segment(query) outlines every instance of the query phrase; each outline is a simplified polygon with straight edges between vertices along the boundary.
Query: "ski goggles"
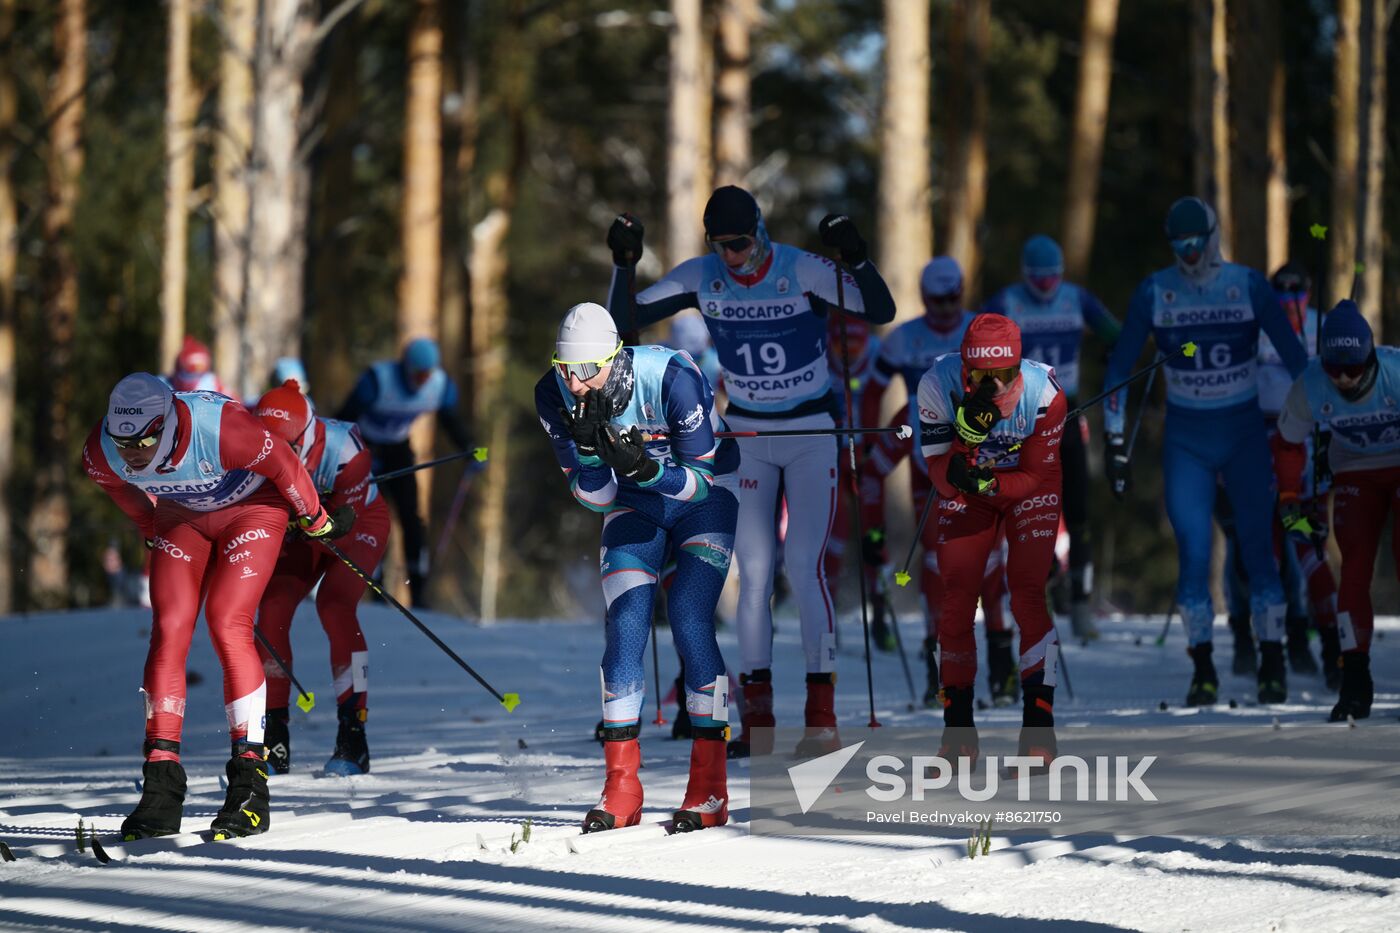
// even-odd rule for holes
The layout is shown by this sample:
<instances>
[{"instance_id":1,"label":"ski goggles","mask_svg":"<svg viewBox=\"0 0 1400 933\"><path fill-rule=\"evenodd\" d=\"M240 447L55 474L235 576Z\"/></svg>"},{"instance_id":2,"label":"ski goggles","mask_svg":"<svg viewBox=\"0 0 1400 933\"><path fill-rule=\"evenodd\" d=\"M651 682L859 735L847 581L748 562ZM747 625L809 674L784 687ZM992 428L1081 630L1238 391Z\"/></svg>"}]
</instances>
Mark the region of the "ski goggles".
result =
<instances>
[{"instance_id":1,"label":"ski goggles","mask_svg":"<svg viewBox=\"0 0 1400 933\"><path fill-rule=\"evenodd\" d=\"M1008 384L1016 378L1020 371L1019 364L1005 367L992 369L973 369L969 371L969 380L973 386L978 385L987 378L998 380L1004 384Z\"/></svg>"},{"instance_id":2,"label":"ski goggles","mask_svg":"<svg viewBox=\"0 0 1400 933\"><path fill-rule=\"evenodd\" d=\"M612 352L602 359L590 361L562 361L556 357L551 360L561 378L567 380L571 374L583 382L593 379L601 372L602 368L610 363L617 355L623 347L623 342L619 340L617 346Z\"/></svg>"},{"instance_id":3,"label":"ski goggles","mask_svg":"<svg viewBox=\"0 0 1400 933\"><path fill-rule=\"evenodd\" d=\"M1322 367L1327 374L1334 379L1345 377L1352 379L1359 379L1364 375L1369 361L1347 364L1332 362L1323 362Z\"/></svg>"},{"instance_id":4,"label":"ski goggles","mask_svg":"<svg viewBox=\"0 0 1400 933\"><path fill-rule=\"evenodd\" d=\"M1169 240L1171 247L1176 255L1186 261L1193 261L1203 253L1209 238L1209 233L1178 237Z\"/></svg>"},{"instance_id":5,"label":"ski goggles","mask_svg":"<svg viewBox=\"0 0 1400 933\"><path fill-rule=\"evenodd\" d=\"M1040 295L1049 295L1058 289L1062 279L1062 274L1058 271L1043 271L1027 270L1025 277L1029 286Z\"/></svg>"},{"instance_id":6,"label":"ski goggles","mask_svg":"<svg viewBox=\"0 0 1400 933\"><path fill-rule=\"evenodd\" d=\"M143 431L137 434L124 436L109 435L114 445L121 449L129 450L148 449L159 442L164 421L164 416L158 416L149 423Z\"/></svg>"},{"instance_id":7,"label":"ski goggles","mask_svg":"<svg viewBox=\"0 0 1400 933\"><path fill-rule=\"evenodd\" d=\"M733 236L724 236L716 238L707 236L707 240L713 249L722 250L733 253L740 253L751 247L755 241L754 235L735 235Z\"/></svg>"}]
</instances>

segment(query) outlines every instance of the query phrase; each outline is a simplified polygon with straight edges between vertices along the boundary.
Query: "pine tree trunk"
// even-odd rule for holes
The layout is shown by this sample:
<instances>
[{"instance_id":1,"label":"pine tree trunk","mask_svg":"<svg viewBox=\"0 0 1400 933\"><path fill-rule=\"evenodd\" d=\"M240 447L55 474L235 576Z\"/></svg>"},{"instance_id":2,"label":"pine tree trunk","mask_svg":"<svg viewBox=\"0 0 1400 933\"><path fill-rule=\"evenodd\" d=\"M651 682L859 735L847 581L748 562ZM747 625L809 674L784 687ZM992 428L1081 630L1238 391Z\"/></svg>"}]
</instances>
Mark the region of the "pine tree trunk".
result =
<instances>
[{"instance_id":1,"label":"pine tree trunk","mask_svg":"<svg viewBox=\"0 0 1400 933\"><path fill-rule=\"evenodd\" d=\"M1086 0L1073 126L1063 228L1066 275L1071 280L1082 281L1088 274L1094 238L1098 189L1112 75L1112 54L1117 22L1118 0Z\"/></svg>"},{"instance_id":2,"label":"pine tree trunk","mask_svg":"<svg viewBox=\"0 0 1400 933\"><path fill-rule=\"evenodd\" d=\"M255 93L253 61L258 47L257 0L220 0L221 46L219 59L218 126L213 149L214 198L211 217L214 229L213 352L215 370L231 380L242 368L244 356L243 337L248 311L248 274Z\"/></svg>"},{"instance_id":3,"label":"pine tree trunk","mask_svg":"<svg viewBox=\"0 0 1400 933\"><path fill-rule=\"evenodd\" d=\"M980 298L979 280L980 270L979 235L985 211L987 166L986 141L987 96L986 67L990 30L990 0L961 0L957 8L963 34L961 79L966 87L969 104L965 123L959 128L957 148L953 155L948 196L949 211L947 251L963 268L965 305L973 307Z\"/></svg>"},{"instance_id":4,"label":"pine tree trunk","mask_svg":"<svg viewBox=\"0 0 1400 933\"><path fill-rule=\"evenodd\" d=\"M930 105L931 63L929 5L923 0L886 0L884 11L887 37L884 102L881 135L882 160L879 187L879 219L880 267L893 295L901 319L916 317L923 313L919 289L919 273L932 252Z\"/></svg>"},{"instance_id":5,"label":"pine tree trunk","mask_svg":"<svg viewBox=\"0 0 1400 933\"><path fill-rule=\"evenodd\" d=\"M12 527L13 517L8 492L14 465L16 383L16 286L18 255L18 214L11 174L15 148L13 133L17 123L18 99L12 55L0 59L0 613L9 613L15 609L14 562ZM0 0L0 48L9 48L14 36L16 0Z\"/></svg>"},{"instance_id":6,"label":"pine tree trunk","mask_svg":"<svg viewBox=\"0 0 1400 933\"><path fill-rule=\"evenodd\" d=\"M42 354L45 376L37 390L37 426L35 432L35 489L28 530L34 547L30 557L30 595L43 605L65 605L69 602L66 545L70 523L69 480L73 459L68 428L74 391L72 357L78 301L78 272L71 245L72 225L83 164L82 127L85 110L86 62L86 0L60 0L54 34L54 50L58 62L45 99L46 117L50 123L46 169L47 198L43 216L44 253L42 283L43 333Z\"/></svg>"},{"instance_id":7,"label":"pine tree trunk","mask_svg":"<svg viewBox=\"0 0 1400 933\"><path fill-rule=\"evenodd\" d=\"M476 157L480 107L480 69L473 55L463 9L451 4L444 8L444 102L442 280L439 321L440 342L445 366L464 393L464 407L470 411L473 406L472 344L470 330L470 270L468 265L470 238L471 177Z\"/></svg>"},{"instance_id":8,"label":"pine tree trunk","mask_svg":"<svg viewBox=\"0 0 1400 933\"><path fill-rule=\"evenodd\" d=\"M701 124L702 112L706 109L701 99L709 90L701 85L703 32L700 0L671 0L671 9L674 19L670 37L670 83L667 149L667 216L666 265L672 266L703 252L702 208L697 207L695 193L701 177L701 134L708 135L709 127Z\"/></svg>"},{"instance_id":9,"label":"pine tree trunk","mask_svg":"<svg viewBox=\"0 0 1400 933\"><path fill-rule=\"evenodd\" d=\"M1289 233L1290 221L1290 205L1287 178L1286 126L1285 96L1286 88L1286 69L1281 56L1275 60L1270 85L1268 139L1269 173L1267 191L1268 271L1270 275L1288 261L1290 253Z\"/></svg>"},{"instance_id":10,"label":"pine tree trunk","mask_svg":"<svg viewBox=\"0 0 1400 933\"><path fill-rule=\"evenodd\" d=\"M1270 139L1273 80L1280 54L1278 7L1274 0L1233 0L1230 7L1230 34L1234 36L1229 100L1235 136L1231 150L1231 179L1232 215L1234 235L1231 259L1269 274L1272 270L1269 251L1269 195L1273 171Z\"/></svg>"},{"instance_id":11,"label":"pine tree trunk","mask_svg":"<svg viewBox=\"0 0 1400 933\"><path fill-rule=\"evenodd\" d=\"M1192 121L1195 189L1212 206L1217 214L1222 249L1227 259L1233 257L1233 230L1230 176L1228 105L1229 99L1225 0L1193 0L1191 42L1192 92Z\"/></svg>"},{"instance_id":12,"label":"pine tree trunk","mask_svg":"<svg viewBox=\"0 0 1400 933\"><path fill-rule=\"evenodd\" d=\"M718 56L716 84L715 171L715 185L743 185L751 166L750 92L751 86L751 31L758 15L756 0L722 0L718 18Z\"/></svg>"},{"instance_id":13,"label":"pine tree trunk","mask_svg":"<svg viewBox=\"0 0 1400 933\"><path fill-rule=\"evenodd\" d=\"M1358 301L1379 342L1383 339L1382 297L1383 248L1382 225L1384 184L1386 81L1386 0L1362 0L1358 28L1360 93L1357 110L1361 130L1358 145L1360 165L1357 199L1357 229L1356 274L1359 278Z\"/></svg>"},{"instance_id":14,"label":"pine tree trunk","mask_svg":"<svg viewBox=\"0 0 1400 933\"><path fill-rule=\"evenodd\" d=\"M164 234L162 256L160 366L170 366L178 353L185 329L185 291L186 287L188 202L193 180L194 158L192 123L194 116L190 74L190 0L169 0L168 50L165 122L166 185Z\"/></svg>"},{"instance_id":15,"label":"pine tree trunk","mask_svg":"<svg viewBox=\"0 0 1400 933\"><path fill-rule=\"evenodd\" d=\"M1333 107L1334 141L1331 200L1332 214L1327 240L1330 246L1330 264L1325 308L1350 295L1355 262L1358 252L1356 233L1360 159L1360 122L1358 107L1361 76L1360 67L1359 28L1362 0L1337 0L1337 30L1334 45L1335 63Z\"/></svg>"}]
</instances>

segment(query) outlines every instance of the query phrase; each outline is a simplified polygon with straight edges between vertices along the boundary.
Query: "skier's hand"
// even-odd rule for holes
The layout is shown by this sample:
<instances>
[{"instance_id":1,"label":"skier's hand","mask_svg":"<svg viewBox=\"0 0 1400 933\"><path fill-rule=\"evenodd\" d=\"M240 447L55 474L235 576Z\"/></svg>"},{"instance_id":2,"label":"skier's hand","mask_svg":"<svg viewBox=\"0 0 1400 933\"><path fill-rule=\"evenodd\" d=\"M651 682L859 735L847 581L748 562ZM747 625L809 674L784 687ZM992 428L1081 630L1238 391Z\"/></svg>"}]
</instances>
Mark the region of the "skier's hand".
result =
<instances>
[{"instance_id":1,"label":"skier's hand","mask_svg":"<svg viewBox=\"0 0 1400 933\"><path fill-rule=\"evenodd\" d=\"M885 566L888 562L885 533L883 528L875 527L866 531L861 543L862 549L862 560L866 566L877 570Z\"/></svg>"},{"instance_id":2,"label":"skier's hand","mask_svg":"<svg viewBox=\"0 0 1400 933\"><path fill-rule=\"evenodd\" d=\"M333 513L328 513L321 506L315 515L299 517L298 523L303 533L310 538L328 540L338 539L348 534L352 530L355 519L355 513L349 505L343 505L336 508Z\"/></svg>"},{"instance_id":3,"label":"skier's hand","mask_svg":"<svg viewBox=\"0 0 1400 933\"><path fill-rule=\"evenodd\" d=\"M837 249L843 262L853 267L863 264L868 259L868 249L866 243L849 217L844 214L827 214L818 225L818 232L824 246Z\"/></svg>"},{"instance_id":4,"label":"skier's hand","mask_svg":"<svg viewBox=\"0 0 1400 933\"><path fill-rule=\"evenodd\" d=\"M634 426L622 432L607 424L599 434L599 456L619 475L641 484L651 483L661 472L661 466L646 454L644 441L638 428Z\"/></svg>"},{"instance_id":5,"label":"skier's hand","mask_svg":"<svg viewBox=\"0 0 1400 933\"><path fill-rule=\"evenodd\" d=\"M970 465L965 455L954 452L950 459L947 473L948 483L966 495L994 495L996 490L996 480L992 470L986 467Z\"/></svg>"},{"instance_id":6,"label":"skier's hand","mask_svg":"<svg viewBox=\"0 0 1400 933\"><path fill-rule=\"evenodd\" d=\"M577 399L573 409L560 408L559 411L573 439L581 457L599 457L598 447L599 435L610 418L611 410L610 402L600 389L591 389L582 397Z\"/></svg>"},{"instance_id":7,"label":"skier's hand","mask_svg":"<svg viewBox=\"0 0 1400 933\"><path fill-rule=\"evenodd\" d=\"M1287 533L1307 540L1315 545L1325 544L1328 534L1325 518L1321 516L1316 508L1308 508L1300 499L1294 498L1281 502L1280 507L1280 520Z\"/></svg>"},{"instance_id":8,"label":"skier's hand","mask_svg":"<svg viewBox=\"0 0 1400 933\"><path fill-rule=\"evenodd\" d=\"M1105 471L1113 494L1116 500L1123 502L1131 485L1131 473L1129 461L1122 435L1108 433L1105 437Z\"/></svg>"},{"instance_id":9,"label":"skier's hand","mask_svg":"<svg viewBox=\"0 0 1400 933\"><path fill-rule=\"evenodd\" d=\"M643 245L644 227L639 219L628 213L621 213L613 222L607 234L607 244L612 251L614 264L619 267L635 266L642 256L644 249Z\"/></svg>"},{"instance_id":10,"label":"skier's hand","mask_svg":"<svg viewBox=\"0 0 1400 933\"><path fill-rule=\"evenodd\" d=\"M989 378L984 378L973 394L964 396L961 402L949 393L955 412L955 429L960 438L968 445L974 447L986 441L991 429L1001 418L1000 412L993 399L998 389L995 381Z\"/></svg>"}]
</instances>

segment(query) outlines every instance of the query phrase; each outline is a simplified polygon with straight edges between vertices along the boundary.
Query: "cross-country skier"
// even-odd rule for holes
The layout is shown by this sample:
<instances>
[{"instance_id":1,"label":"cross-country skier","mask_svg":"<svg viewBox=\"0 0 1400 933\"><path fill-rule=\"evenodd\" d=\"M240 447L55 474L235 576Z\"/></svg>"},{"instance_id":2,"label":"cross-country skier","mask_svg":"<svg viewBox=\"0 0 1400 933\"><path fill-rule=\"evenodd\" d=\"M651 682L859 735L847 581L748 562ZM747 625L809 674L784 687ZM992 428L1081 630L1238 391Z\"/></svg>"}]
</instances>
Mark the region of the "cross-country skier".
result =
<instances>
[{"instance_id":1,"label":"cross-country skier","mask_svg":"<svg viewBox=\"0 0 1400 933\"><path fill-rule=\"evenodd\" d=\"M1301 538L1285 535L1276 517L1274 531L1287 608L1286 625L1288 663L1294 673L1316 674L1319 670L1308 646L1309 607L1322 639L1324 667L1330 688L1335 689L1340 676L1338 639L1336 629L1336 585L1324 550ZM1232 514L1220 523L1226 538L1225 582L1234 647L1234 673L1255 674L1257 667L1253 632L1250 623L1249 586L1240 563ZM1291 261L1275 272L1270 284L1310 359L1316 353L1319 314L1309 306L1310 278L1302 265ZM1267 334L1259 335L1259 405L1264 414L1271 444L1277 432L1278 417L1293 381ZM1311 482L1311 454L1307 461L1310 469L1303 486L1302 508L1313 515L1326 513L1326 486Z\"/></svg>"},{"instance_id":2,"label":"cross-country skier","mask_svg":"<svg viewBox=\"0 0 1400 933\"><path fill-rule=\"evenodd\" d=\"M166 380L175 391L201 391L227 394L223 385L212 369L212 356L208 347L192 335L186 334L179 352L176 357L173 370Z\"/></svg>"},{"instance_id":3,"label":"cross-country skier","mask_svg":"<svg viewBox=\"0 0 1400 933\"><path fill-rule=\"evenodd\" d=\"M315 607L330 644L330 663L337 704L338 731L334 751L324 770L329 774L354 775L370 771L366 732L369 652L356 612L367 583L330 551L297 535L288 536L259 607L258 627L284 664L293 665L290 629L296 608L318 583ZM370 479L372 459L354 424L316 416L297 382L291 379L262 396L254 412L271 434L291 447L308 469L324 505L332 510L349 506L356 514L354 531L338 546L358 567L372 574L386 550L390 524L388 506ZM292 683L277 661L259 644L267 682L267 718L266 741L269 766L278 773L287 773L290 767L289 700Z\"/></svg>"},{"instance_id":4,"label":"cross-country skier","mask_svg":"<svg viewBox=\"0 0 1400 933\"><path fill-rule=\"evenodd\" d=\"M1008 546L1007 573L1012 610L1020 630L1020 682L1023 707L1021 754L1054 758L1053 701L1058 659L1058 638L1046 604L1046 586L1060 520L1061 476L1060 447L1068 404L1049 366L1022 357L1020 333L1014 321L999 315L978 315L967 327L959 353L941 356L920 381L918 389L921 452L938 495L938 564L944 578L938 637L941 650L942 699L946 729L973 729L973 696L977 662L973 623L984 567L999 534L1005 534ZM959 740L958 754L977 757L976 740Z\"/></svg>"},{"instance_id":5,"label":"cross-country skier","mask_svg":"<svg viewBox=\"0 0 1400 933\"><path fill-rule=\"evenodd\" d=\"M138 372L122 379L111 392L106 415L89 435L82 458L87 473L139 528L152 552L153 625L142 688L146 711L142 797L120 829L125 838L179 833L186 780L180 761L180 744L186 699L186 659L202 598L210 635L224 670L224 697L232 744L226 800L212 825L217 835L242 836L266 831L270 823L264 755L265 679L253 636L254 613L275 565L289 517L310 537L338 536L350 531L354 512L339 508L333 517L321 506L314 482L299 459L242 406L222 394L174 392L156 376Z\"/></svg>"},{"instance_id":6,"label":"cross-country skier","mask_svg":"<svg viewBox=\"0 0 1400 933\"><path fill-rule=\"evenodd\" d=\"M1304 486L1308 453L1304 444L1317 424L1332 431L1326 459L1332 475L1334 529L1342 560L1337 624L1342 666L1339 698L1330 715L1331 721L1368 717L1374 693L1368 660L1375 618L1370 593L1379 540L1389 512L1400 519L1400 349L1374 345L1372 331L1354 302L1343 300L1327 315L1323 325L1320 355L1293 384L1279 417L1275 461L1285 526L1293 535L1326 538L1326 513L1319 502L1308 503ZM1392 538L1397 574L1400 578L1400 522L1395 521Z\"/></svg>"},{"instance_id":7,"label":"cross-country skier","mask_svg":"<svg viewBox=\"0 0 1400 933\"><path fill-rule=\"evenodd\" d=\"M624 347L608 311L593 302L571 307L559 327L552 369L535 385L536 409L575 499L585 507L604 514L600 571L606 606L606 643L602 665L606 781L599 804L583 819L585 833L629 826L640 821L644 793L638 777L640 716L645 695L644 658L658 576L669 548L677 566L667 602L671 631L684 666L686 703L693 737L688 788L674 819L678 831L721 825L727 821L726 749L728 686L714 631L714 611L728 571L738 507L735 491L739 453L733 439L717 440L714 433L725 428L715 409L712 390L688 355L659 346Z\"/></svg>"},{"instance_id":8,"label":"cross-country skier","mask_svg":"<svg viewBox=\"0 0 1400 933\"><path fill-rule=\"evenodd\" d=\"M677 315L673 318L667 343L672 348L686 351L699 368L717 394L720 390L722 385L722 375L718 354L715 349L708 330L703 319L698 313Z\"/></svg>"},{"instance_id":9,"label":"cross-country skier","mask_svg":"<svg viewBox=\"0 0 1400 933\"><path fill-rule=\"evenodd\" d=\"M1084 287L1063 281L1064 259L1058 243L1042 233L1027 240L1021 254L1022 281L1007 287L989 299L984 311L1006 315L1017 323L1023 336L1025 356L1051 366L1072 410L1078 392L1081 344L1087 328L1108 348L1118 339L1120 325L1099 300ZM1063 510L1070 543L1069 565L1070 615L1074 636L1084 639L1099 637L1092 619L1090 604L1092 585L1092 544L1089 533L1088 509L1087 420L1080 416L1067 425L1062 448L1064 493Z\"/></svg>"},{"instance_id":10,"label":"cross-country skier","mask_svg":"<svg viewBox=\"0 0 1400 933\"><path fill-rule=\"evenodd\" d=\"M1134 292L1121 335L1108 364L1104 384L1113 385L1128 377L1149 334L1153 336L1160 353L1174 354L1165 364L1167 403L1163 456L1166 507L1178 545L1177 605L1186 626L1194 671L1185 703L1190 706L1214 704L1219 688L1212 656L1213 609L1209 587L1212 513L1220 475L1235 515L1244 567L1250 579L1253 622L1260 641L1259 703L1281 703L1287 696L1283 644L1285 603L1272 544L1273 490L1269 481L1269 451L1257 398L1257 347L1260 328L1271 338L1289 374L1300 373L1306 361L1302 348L1263 273L1221 259L1215 212L1198 197L1183 197L1168 212L1164 230L1175 257L1175 265L1147 276ZM1124 389L1112 395L1105 409L1105 467L1114 495L1122 499L1130 479L1124 436ZM1192 356L1175 352L1188 340L1198 346Z\"/></svg>"},{"instance_id":11,"label":"cross-country skier","mask_svg":"<svg viewBox=\"0 0 1400 933\"><path fill-rule=\"evenodd\" d=\"M373 456L375 474L411 467L414 462L409 436L413 423L422 415L435 413L439 425L460 451L470 447L467 431L457 414L458 391L454 381L441 366L438 345L429 338L415 338L406 345L400 360L380 360L366 369L335 416L336 420L356 423ZM397 515L403 532L403 549L413 606L427 605L428 555L424 547L426 531L418 506L417 474L411 473L382 484L381 492L389 499Z\"/></svg>"},{"instance_id":12,"label":"cross-country skier","mask_svg":"<svg viewBox=\"0 0 1400 933\"><path fill-rule=\"evenodd\" d=\"M770 240L756 200L742 188L727 186L714 191L703 213L709 254L684 261L655 284L632 297L630 283L643 248L643 225L626 213L615 220L607 235L615 266L608 307L621 330L644 327L687 308L700 308L718 351L729 401L725 416L735 430L832 429L835 400L830 387L827 363L826 317L839 305L877 325L894 319L894 302L853 222L845 215L828 215L818 227L824 244L838 248L845 266L838 297L836 266L828 259ZM804 754L830 750L839 743L834 706L835 660L835 617L824 569L824 555L835 509L837 444L831 436L740 440L743 456L739 469L741 509L735 546L740 578L738 622L744 696L743 736L732 751L747 755L751 728L773 726L771 669L772 621L770 606L776 562L775 519L780 491L791 504L785 552L786 572L797 598L807 673Z\"/></svg>"},{"instance_id":13,"label":"cross-country skier","mask_svg":"<svg viewBox=\"0 0 1400 933\"><path fill-rule=\"evenodd\" d=\"M889 423L917 425L917 393L920 380L939 357L958 351L973 313L963 308L963 277L959 264L950 256L938 256L929 261L921 272L920 285L924 316L901 324L885 336L868 389L861 398L863 420L878 425L884 392L896 374L902 378L908 402ZM1017 681L1011 631L1004 613L1005 577L1000 543L991 548L980 593L986 622L989 677L994 702L1000 705L1014 702ZM869 447L862 484L863 517L869 543L864 550L864 558L880 567L888 561L884 551L884 481L902 459L912 454L916 441L883 433ZM919 578L927 630L922 650L928 672L924 703L931 708L938 704L939 679L936 647L944 587L937 560L938 522L932 514L921 529L922 567ZM909 474L914 514L920 516L933 489L922 457L912 456Z\"/></svg>"}]
</instances>

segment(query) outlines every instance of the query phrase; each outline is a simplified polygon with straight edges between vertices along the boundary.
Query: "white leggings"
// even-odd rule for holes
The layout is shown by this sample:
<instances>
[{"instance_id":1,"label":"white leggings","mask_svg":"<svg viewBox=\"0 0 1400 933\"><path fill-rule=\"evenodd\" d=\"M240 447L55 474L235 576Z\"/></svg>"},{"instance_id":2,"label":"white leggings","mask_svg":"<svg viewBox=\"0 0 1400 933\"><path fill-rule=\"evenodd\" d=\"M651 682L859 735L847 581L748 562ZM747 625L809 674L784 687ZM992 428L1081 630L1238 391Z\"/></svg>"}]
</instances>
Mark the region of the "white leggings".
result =
<instances>
[{"instance_id":1,"label":"white leggings","mask_svg":"<svg viewBox=\"0 0 1400 933\"><path fill-rule=\"evenodd\" d=\"M798 606L807 671L811 673L835 671L835 616L824 568L824 557L834 518L837 489L837 443L833 436L737 439L741 450L739 508L734 551L740 583L737 623L743 673L772 667L772 624L771 605L776 559L776 520L780 487L789 507L783 560ZM730 415L725 418L732 430L829 429L835 425L828 414L791 419L753 419Z\"/></svg>"}]
</instances>

